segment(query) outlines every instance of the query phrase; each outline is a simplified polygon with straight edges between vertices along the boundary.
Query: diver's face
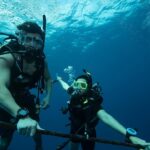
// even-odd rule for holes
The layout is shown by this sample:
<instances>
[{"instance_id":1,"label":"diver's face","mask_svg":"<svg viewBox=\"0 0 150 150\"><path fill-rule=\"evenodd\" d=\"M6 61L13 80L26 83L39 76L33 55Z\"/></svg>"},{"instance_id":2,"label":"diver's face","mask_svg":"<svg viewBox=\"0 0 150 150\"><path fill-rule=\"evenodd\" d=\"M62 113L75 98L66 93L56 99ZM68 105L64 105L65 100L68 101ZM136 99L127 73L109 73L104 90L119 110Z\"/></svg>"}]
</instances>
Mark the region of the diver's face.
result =
<instances>
[{"instance_id":1,"label":"diver's face","mask_svg":"<svg viewBox=\"0 0 150 150\"><path fill-rule=\"evenodd\" d=\"M87 91L88 87L88 85L85 79L79 78L79 79L73 82L72 86L75 90L79 90L81 93L85 93Z\"/></svg>"},{"instance_id":2,"label":"diver's face","mask_svg":"<svg viewBox=\"0 0 150 150\"><path fill-rule=\"evenodd\" d=\"M28 33L23 31L20 35L20 36L19 40L21 45L25 46L25 48L31 48L37 50L41 49L43 45L43 41L40 35L36 33Z\"/></svg>"}]
</instances>

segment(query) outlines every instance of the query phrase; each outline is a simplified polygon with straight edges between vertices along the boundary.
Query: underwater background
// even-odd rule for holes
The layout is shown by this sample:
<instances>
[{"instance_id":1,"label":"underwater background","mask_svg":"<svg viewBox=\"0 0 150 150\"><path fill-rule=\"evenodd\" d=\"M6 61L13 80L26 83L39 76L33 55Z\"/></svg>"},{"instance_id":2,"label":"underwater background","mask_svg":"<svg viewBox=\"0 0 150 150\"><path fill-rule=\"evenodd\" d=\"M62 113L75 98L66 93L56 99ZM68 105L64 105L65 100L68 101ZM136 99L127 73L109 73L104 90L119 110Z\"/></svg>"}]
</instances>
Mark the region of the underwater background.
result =
<instances>
[{"instance_id":1,"label":"underwater background","mask_svg":"<svg viewBox=\"0 0 150 150\"><path fill-rule=\"evenodd\" d=\"M126 127L133 127L138 129L138 136L150 142L150 134L149 130L150 124L150 44L150 0L66 0L0 0L0 31L11 33L15 33L15 26L27 20L37 21L42 27L42 15L45 14L47 18L47 28L45 48L45 53L47 57L50 72L53 79L56 79L56 74L60 75L66 81L70 82L70 75L74 75L76 76L82 74L82 69L87 69L92 75L95 82L100 82L103 92L103 96L104 100L103 105L104 109L122 123ZM41 117L40 126L46 129L65 133L69 133L69 127L64 127L69 122L67 116L62 114L60 110L61 106L65 106L69 97L56 82L53 86L50 108L46 110L41 110L40 119ZM9 149L10 150L30 150L34 149L34 144L31 138L22 136L15 133L14 138ZM100 137L112 140L117 140L124 141L124 137L105 125L100 121L97 127L97 137ZM66 140L62 138L51 136L43 136L43 145L45 150L55 150L57 145ZM96 143L96 150L129 150L132 148L110 145L100 144ZM71 73L65 71L68 67L72 67Z\"/></svg>"}]
</instances>

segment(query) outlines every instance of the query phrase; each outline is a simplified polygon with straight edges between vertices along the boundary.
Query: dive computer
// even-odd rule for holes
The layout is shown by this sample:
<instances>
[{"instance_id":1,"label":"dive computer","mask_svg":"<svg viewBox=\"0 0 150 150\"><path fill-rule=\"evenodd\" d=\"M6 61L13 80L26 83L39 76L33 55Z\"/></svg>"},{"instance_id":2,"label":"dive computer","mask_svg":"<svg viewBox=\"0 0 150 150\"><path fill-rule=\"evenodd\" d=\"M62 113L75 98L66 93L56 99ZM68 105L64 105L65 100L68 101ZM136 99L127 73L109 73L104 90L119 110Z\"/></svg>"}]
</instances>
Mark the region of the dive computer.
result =
<instances>
[{"instance_id":1,"label":"dive computer","mask_svg":"<svg viewBox=\"0 0 150 150\"><path fill-rule=\"evenodd\" d=\"M17 117L18 121L20 119L27 118L25 117L29 116L29 110L25 108L22 108L18 110L17 113Z\"/></svg>"}]
</instances>

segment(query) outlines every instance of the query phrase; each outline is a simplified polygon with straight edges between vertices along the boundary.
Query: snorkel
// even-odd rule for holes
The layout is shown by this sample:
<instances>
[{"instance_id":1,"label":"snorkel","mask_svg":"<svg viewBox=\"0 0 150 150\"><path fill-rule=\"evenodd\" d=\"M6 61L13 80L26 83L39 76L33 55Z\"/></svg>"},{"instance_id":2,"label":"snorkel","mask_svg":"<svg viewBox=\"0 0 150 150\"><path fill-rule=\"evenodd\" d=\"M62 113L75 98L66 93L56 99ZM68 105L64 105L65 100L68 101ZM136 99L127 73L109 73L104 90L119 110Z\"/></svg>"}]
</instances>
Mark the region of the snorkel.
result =
<instances>
[{"instance_id":1,"label":"snorkel","mask_svg":"<svg viewBox=\"0 0 150 150\"><path fill-rule=\"evenodd\" d=\"M46 37L46 23L47 21L46 21L46 15L43 15L43 47L42 47L42 52L44 54L44 46L45 46L45 37ZM43 92L45 86L45 83L44 83L44 65L45 63L43 62L42 76L41 76L41 89L40 92ZM44 58L45 58L45 55L44 55ZM44 60L43 60L44 61Z\"/></svg>"},{"instance_id":2,"label":"snorkel","mask_svg":"<svg viewBox=\"0 0 150 150\"><path fill-rule=\"evenodd\" d=\"M43 43L43 49L42 50L44 51L45 42L46 32L46 15L43 15L43 41L44 45Z\"/></svg>"}]
</instances>

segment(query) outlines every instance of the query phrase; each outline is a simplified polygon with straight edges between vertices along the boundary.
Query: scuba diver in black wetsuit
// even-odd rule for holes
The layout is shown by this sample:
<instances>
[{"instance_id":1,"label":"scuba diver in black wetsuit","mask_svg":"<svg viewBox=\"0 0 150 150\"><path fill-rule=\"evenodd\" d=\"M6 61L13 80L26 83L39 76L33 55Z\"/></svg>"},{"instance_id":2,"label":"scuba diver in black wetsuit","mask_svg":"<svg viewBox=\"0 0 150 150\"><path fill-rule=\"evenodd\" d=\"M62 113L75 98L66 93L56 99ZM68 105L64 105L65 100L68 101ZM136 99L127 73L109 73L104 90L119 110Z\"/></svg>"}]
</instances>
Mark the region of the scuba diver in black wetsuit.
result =
<instances>
[{"instance_id":1,"label":"scuba diver in black wetsuit","mask_svg":"<svg viewBox=\"0 0 150 150\"><path fill-rule=\"evenodd\" d=\"M18 31L16 32L16 36L7 34L9 35L6 39L7 43L3 45L1 45L0 50L0 121L4 121L10 123L16 124L18 132L23 135L28 135L33 136L34 140L36 144L36 150L42 150L42 144L41 135L37 134L36 130L38 126L39 118L39 108L47 108L49 104L51 91L51 78L49 73L47 64L43 50L44 48L45 32L41 29L39 25L33 22L25 22L17 26ZM13 135L14 129L9 129L0 128L0 150L6 150L10 143ZM46 94L41 104L40 105L39 99L39 95L41 90L46 90ZM37 96L33 95L29 89L37 88ZM6 33L0 33L5 34Z\"/></svg>"},{"instance_id":2,"label":"scuba diver in black wetsuit","mask_svg":"<svg viewBox=\"0 0 150 150\"><path fill-rule=\"evenodd\" d=\"M92 81L92 77L90 73L84 70L84 74L76 78L71 86L70 86L65 82L64 82L60 76L57 76L57 79L63 88L65 90L69 93L70 97L70 101L68 101L68 108L62 110L65 114L68 110L70 116L69 118L71 122L71 131L69 131L73 134L78 134L83 135L87 139L90 137L96 137L96 132L95 128L98 123L98 120L100 120L114 129L125 136L128 141L133 143L135 144L146 145L146 149L144 150L149 150L150 148L150 147L148 147L150 144L143 140L137 137L136 136L136 132L135 130L131 128L127 128L127 129L108 113L106 112L102 106L102 103L103 99L101 95L101 92L97 86L93 85ZM81 143L82 149L85 150L94 150L95 146L95 142L93 142L85 140L81 141L73 139L69 140L63 144L59 146L58 146L57 150L61 150L62 149L70 142L70 150L78 150L79 148L79 143Z\"/></svg>"}]
</instances>

